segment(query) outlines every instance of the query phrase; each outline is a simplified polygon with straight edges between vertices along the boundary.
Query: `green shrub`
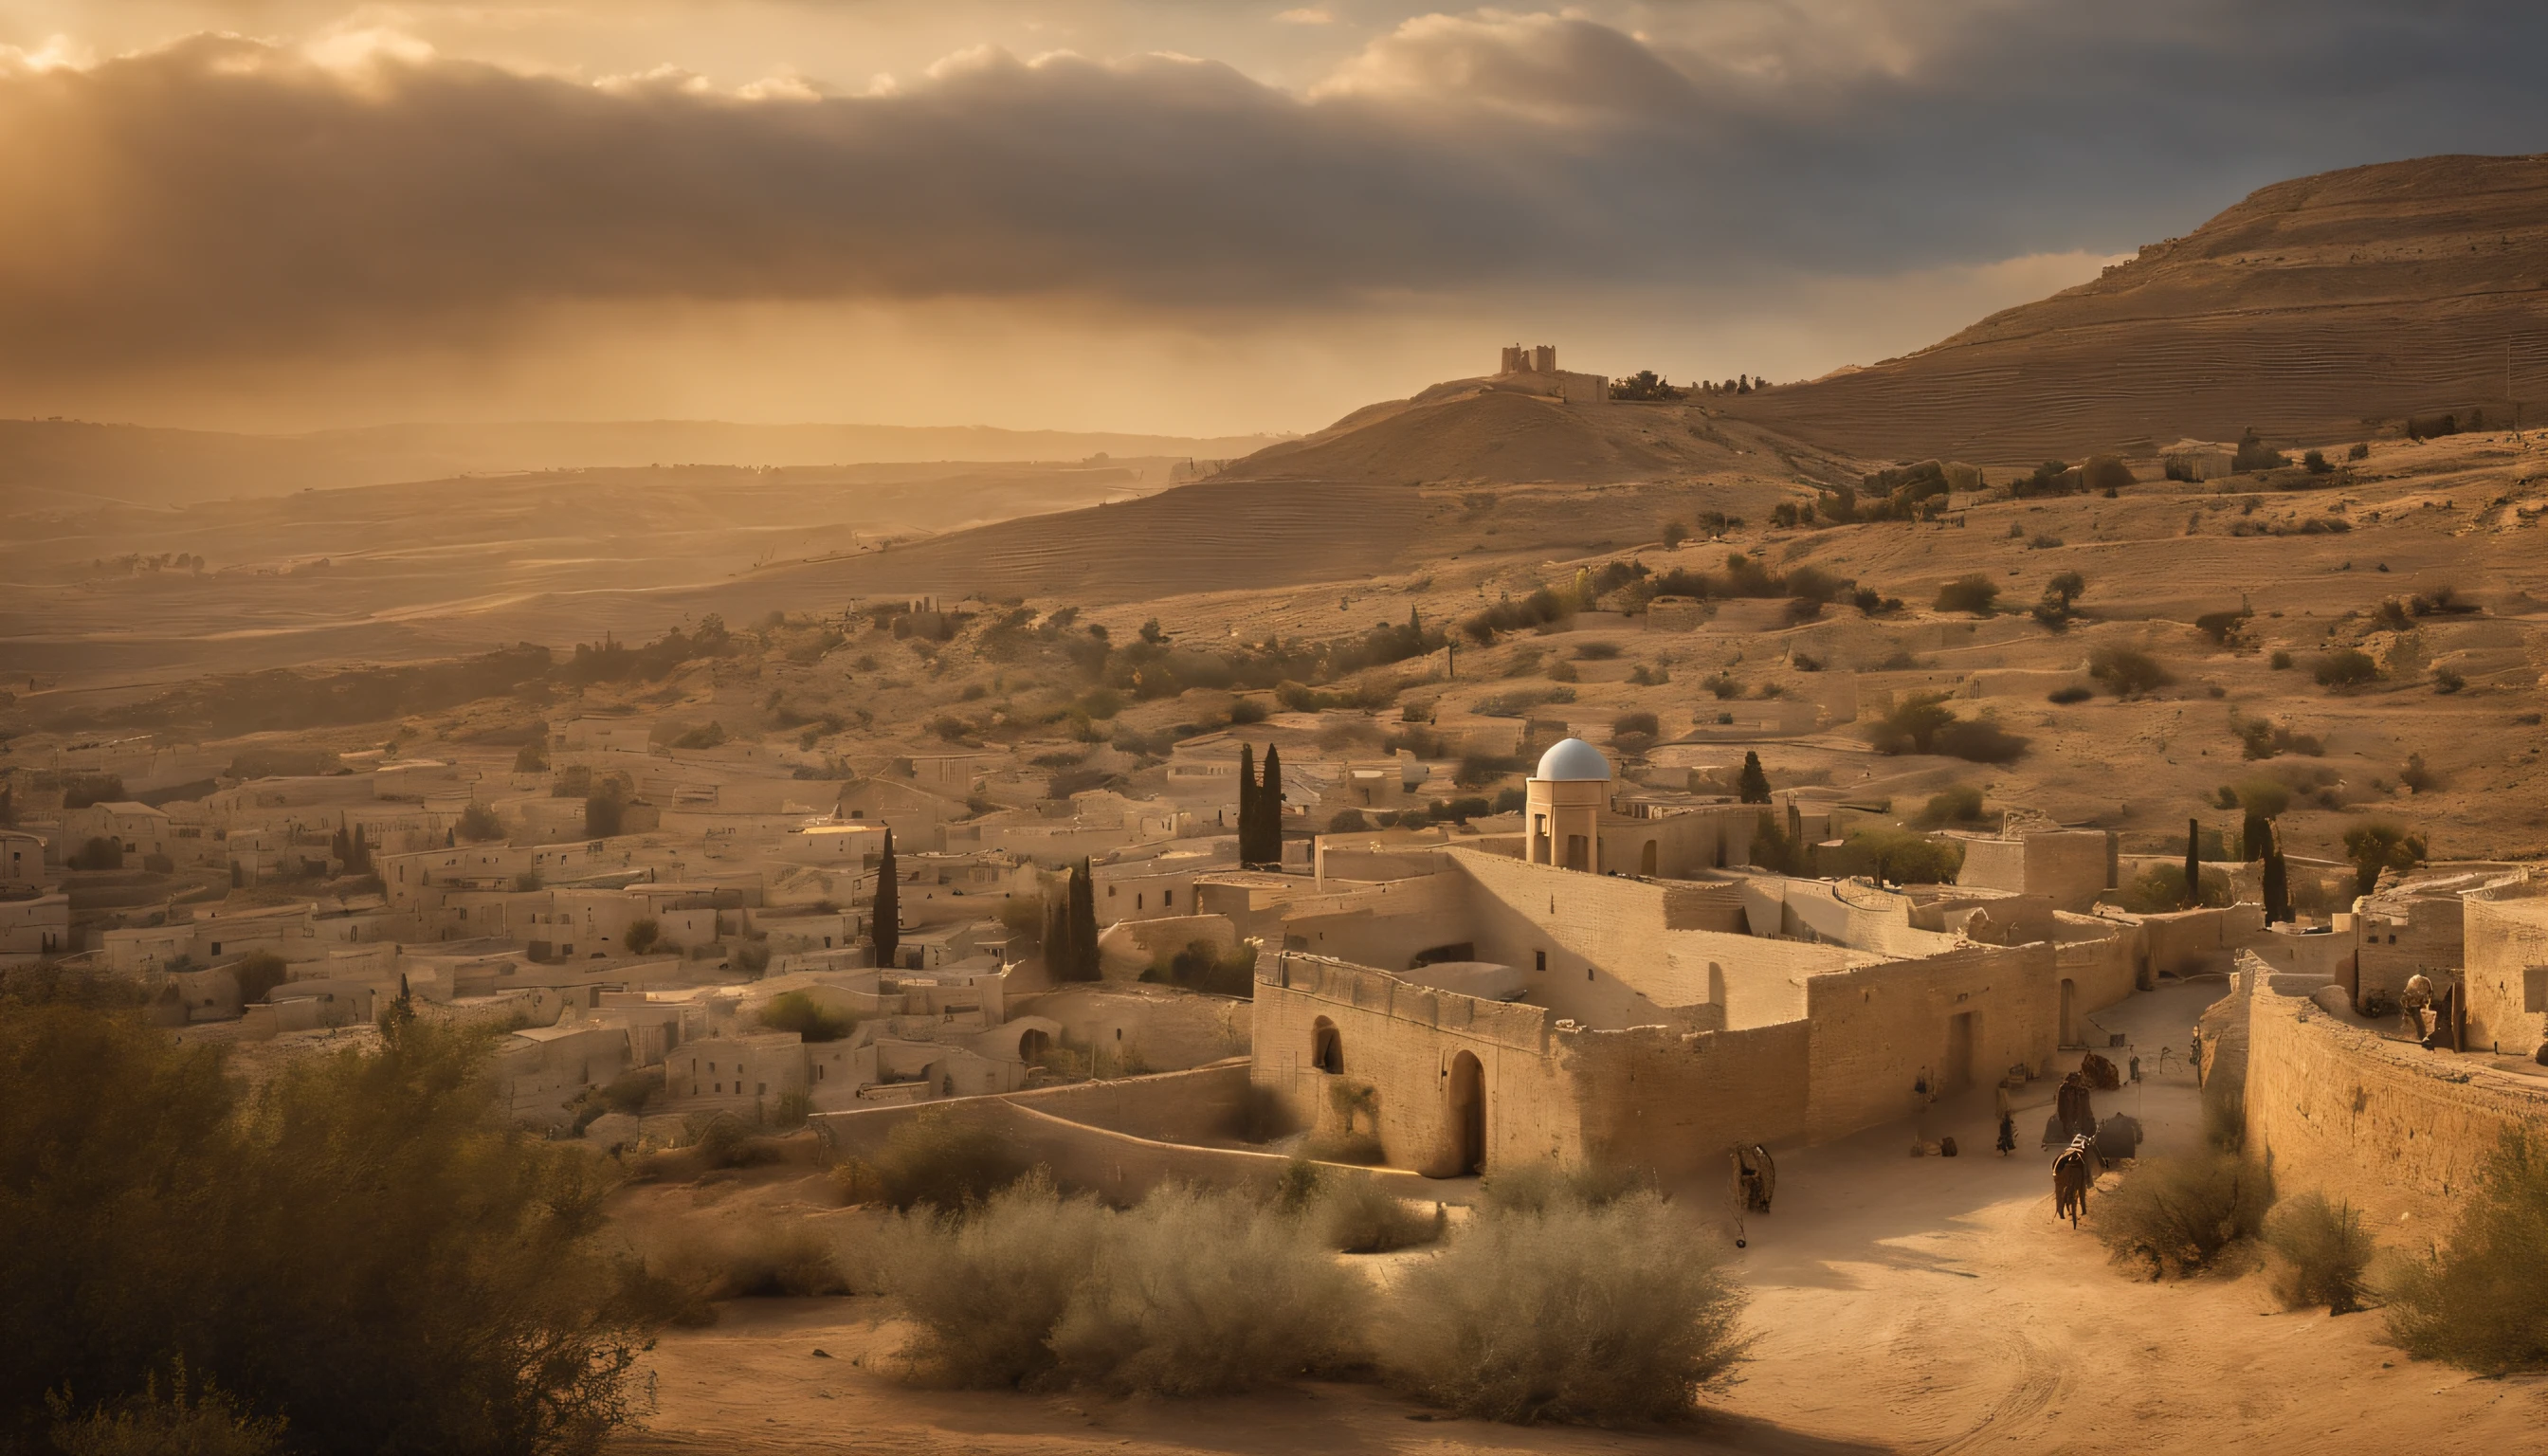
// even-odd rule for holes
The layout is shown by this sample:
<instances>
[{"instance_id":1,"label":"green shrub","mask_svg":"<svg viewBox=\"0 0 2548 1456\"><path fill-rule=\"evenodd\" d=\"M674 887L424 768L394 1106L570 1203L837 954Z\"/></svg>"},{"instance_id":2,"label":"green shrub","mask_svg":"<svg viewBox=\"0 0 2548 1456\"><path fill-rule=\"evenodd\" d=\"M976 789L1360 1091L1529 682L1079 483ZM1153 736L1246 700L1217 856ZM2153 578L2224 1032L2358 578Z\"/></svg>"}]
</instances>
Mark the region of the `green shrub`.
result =
<instances>
[{"instance_id":1,"label":"green shrub","mask_svg":"<svg viewBox=\"0 0 2548 1456\"><path fill-rule=\"evenodd\" d=\"M2093 649L2088 660L2090 676L2102 682L2119 697L2133 698L2172 683L2174 678L2158 661L2146 653L2131 647L2111 645Z\"/></svg>"},{"instance_id":2,"label":"green shrub","mask_svg":"<svg viewBox=\"0 0 2548 1456\"><path fill-rule=\"evenodd\" d=\"M1991 615L2000 588L1981 573L1970 573L1944 584L1939 591L1934 603L1935 609L1942 611L1958 611L1981 615Z\"/></svg>"},{"instance_id":3,"label":"green shrub","mask_svg":"<svg viewBox=\"0 0 2548 1456\"><path fill-rule=\"evenodd\" d=\"M791 990L774 995L756 1013L763 1026L774 1031L797 1033L804 1042L811 1044L829 1043L847 1038L857 1029L858 1021L846 1012L826 1007L803 990Z\"/></svg>"},{"instance_id":4,"label":"green shrub","mask_svg":"<svg viewBox=\"0 0 2548 1456\"><path fill-rule=\"evenodd\" d=\"M2315 1191L2282 1201L2274 1209L2265 1224L2266 1242L2282 1259L2275 1276L2275 1291L2289 1310L2322 1306L2338 1316L2360 1309L2365 1286L2364 1275L2374 1252L2374 1243L2360 1212L2344 1202L2330 1202Z\"/></svg>"},{"instance_id":5,"label":"green shrub","mask_svg":"<svg viewBox=\"0 0 2548 1456\"><path fill-rule=\"evenodd\" d=\"M1745 1296L1701 1231L1683 1222L1653 1193L1637 1193L1596 1208L1563 1199L1532 1213L1492 1205L1437 1253L1405 1270L1388 1301L1378 1343L1392 1378L1413 1395L1464 1414L1511 1422L1564 1421L1606 1425L1683 1419L1694 1415L1698 1394L1725 1381L1746 1347L1738 1326Z\"/></svg>"},{"instance_id":6,"label":"green shrub","mask_svg":"<svg viewBox=\"0 0 2548 1456\"><path fill-rule=\"evenodd\" d=\"M879 1198L899 1211L923 1205L954 1211L983 1202L1027 1174L1027 1163L1003 1137L984 1120L963 1112L934 1109L896 1127L877 1155L867 1163Z\"/></svg>"},{"instance_id":7,"label":"green shrub","mask_svg":"<svg viewBox=\"0 0 2548 1456\"><path fill-rule=\"evenodd\" d=\"M502 820L490 805L472 802L462 812L454 826L454 833L459 840L475 843L500 840L506 836Z\"/></svg>"},{"instance_id":8,"label":"green shrub","mask_svg":"<svg viewBox=\"0 0 2548 1456\"><path fill-rule=\"evenodd\" d=\"M1929 798L1923 810L1914 821L1917 826L1928 827L1950 824L1968 824L1983 820L1983 793L1978 787L1965 784L1956 784Z\"/></svg>"},{"instance_id":9,"label":"green shrub","mask_svg":"<svg viewBox=\"0 0 2548 1456\"><path fill-rule=\"evenodd\" d=\"M1839 875L1860 874L1898 884L1953 882L1962 863L1962 852L1956 845L1891 826L1879 826L1852 831L1838 848L1820 852L1823 858L1816 867L1825 873Z\"/></svg>"},{"instance_id":10,"label":"green shrub","mask_svg":"<svg viewBox=\"0 0 2548 1456\"><path fill-rule=\"evenodd\" d=\"M705 1116L693 1115L685 1121L685 1130L690 1139L688 1146L694 1164L703 1171L758 1166L776 1161L780 1152L773 1139L756 1135L752 1125L730 1112L720 1112Z\"/></svg>"},{"instance_id":11,"label":"green shrub","mask_svg":"<svg viewBox=\"0 0 2548 1456\"><path fill-rule=\"evenodd\" d=\"M2210 1266L2230 1244L2257 1233L2267 1202L2267 1181L2262 1166L2230 1153L2215 1152L2191 1156L2142 1159L2115 1190L2093 1201L2089 1225L2117 1260L2142 1263L2154 1279L2164 1274L2186 1275Z\"/></svg>"},{"instance_id":12,"label":"green shrub","mask_svg":"<svg viewBox=\"0 0 2548 1456\"><path fill-rule=\"evenodd\" d=\"M1326 832L1333 834L1362 833L1371 829L1371 821L1360 809L1348 808L1337 812L1329 819Z\"/></svg>"},{"instance_id":13,"label":"green shrub","mask_svg":"<svg viewBox=\"0 0 2548 1456\"><path fill-rule=\"evenodd\" d=\"M2089 700L2094 695L2092 690L2084 686L2073 685L2055 689L2048 695L2048 700L2056 705L2071 705Z\"/></svg>"},{"instance_id":14,"label":"green shrub","mask_svg":"<svg viewBox=\"0 0 2548 1456\"><path fill-rule=\"evenodd\" d=\"M2358 649L2344 648L2335 651L2320 659L2313 671L2319 685L2336 690L2361 686L2378 681L2381 675L2376 660Z\"/></svg>"},{"instance_id":15,"label":"green shrub","mask_svg":"<svg viewBox=\"0 0 2548 1456\"><path fill-rule=\"evenodd\" d=\"M1881 755L1940 754L1982 763L2010 763L2025 753L2028 740L2000 729L1994 723L1957 718L1943 692L1916 692L1907 695L1885 716L1867 729L1869 744Z\"/></svg>"},{"instance_id":16,"label":"green shrub","mask_svg":"<svg viewBox=\"0 0 2548 1456\"><path fill-rule=\"evenodd\" d=\"M1439 1204L1431 1217L1420 1214L1402 1199L1382 1188L1369 1175L1348 1174L1321 1181L1311 1209L1319 1234L1325 1246L1346 1253L1381 1253L1431 1242L1441 1238L1446 1221Z\"/></svg>"},{"instance_id":17,"label":"green shrub","mask_svg":"<svg viewBox=\"0 0 2548 1456\"><path fill-rule=\"evenodd\" d=\"M623 948L632 955L645 955L655 949L661 936L660 923L653 917L640 917L632 921L624 933L622 940Z\"/></svg>"},{"instance_id":18,"label":"green shrub","mask_svg":"<svg viewBox=\"0 0 2548 1456\"><path fill-rule=\"evenodd\" d=\"M2489 1374L2548 1368L2548 1148L2516 1130L2507 1130L2489 1159L2480 1187L2463 1205L2449 1238L2438 1253L2396 1264L2383 1280L2391 1336L2410 1353Z\"/></svg>"},{"instance_id":19,"label":"green shrub","mask_svg":"<svg viewBox=\"0 0 2548 1456\"><path fill-rule=\"evenodd\" d=\"M1333 1371L1358 1361L1373 1293L1359 1273L1335 1264L1318 1229L1235 1193L1204 1193L1171 1185L1156 1189L1130 1213L1109 1217L1106 1235L1049 1338L1061 1374L1076 1382L1120 1392L1183 1397L1237 1392L1295 1376Z\"/></svg>"}]
</instances>

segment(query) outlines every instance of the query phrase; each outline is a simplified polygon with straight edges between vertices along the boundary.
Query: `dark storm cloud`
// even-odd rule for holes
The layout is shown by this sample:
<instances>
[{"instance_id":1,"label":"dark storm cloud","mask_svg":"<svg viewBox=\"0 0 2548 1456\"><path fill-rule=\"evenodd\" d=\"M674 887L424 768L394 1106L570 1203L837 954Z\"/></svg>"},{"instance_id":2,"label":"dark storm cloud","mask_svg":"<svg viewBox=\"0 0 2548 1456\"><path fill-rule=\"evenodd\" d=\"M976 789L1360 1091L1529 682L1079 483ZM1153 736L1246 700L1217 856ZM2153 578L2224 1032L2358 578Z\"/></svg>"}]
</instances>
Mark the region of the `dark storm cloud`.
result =
<instances>
[{"instance_id":1,"label":"dark storm cloud","mask_svg":"<svg viewBox=\"0 0 2548 1456\"><path fill-rule=\"evenodd\" d=\"M2548 23L2526 6L2323 3L2071 5L1940 5L1898 65L1815 67L1809 32L1773 65L1659 25L1642 40L1588 22L1493 14L1410 21L1303 98L1205 60L960 57L885 95L733 94L671 75L598 85L392 50L324 65L301 51L214 36L81 69L0 68L0 335L19 374L493 337L526 305L579 302L1060 297L1166 314L1343 307L1373 298L1903 269L2079 248L2109 250L2189 227L2250 188L2298 172L2442 150L2522 151L2548 144L2548 101L2526 75L2548 58Z\"/></svg>"}]
</instances>

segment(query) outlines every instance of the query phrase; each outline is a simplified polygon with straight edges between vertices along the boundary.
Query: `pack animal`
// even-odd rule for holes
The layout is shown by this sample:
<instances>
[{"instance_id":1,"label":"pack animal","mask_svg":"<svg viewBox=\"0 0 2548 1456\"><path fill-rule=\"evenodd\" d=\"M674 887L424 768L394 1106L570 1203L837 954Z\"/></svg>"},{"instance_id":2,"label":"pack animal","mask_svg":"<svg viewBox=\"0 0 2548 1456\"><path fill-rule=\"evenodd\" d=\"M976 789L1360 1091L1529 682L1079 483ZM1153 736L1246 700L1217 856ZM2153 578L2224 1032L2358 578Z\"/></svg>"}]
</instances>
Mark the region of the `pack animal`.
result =
<instances>
[{"instance_id":1,"label":"pack animal","mask_svg":"<svg viewBox=\"0 0 2548 1456\"><path fill-rule=\"evenodd\" d=\"M2079 1138L2055 1158L2052 1169L2056 1219L2068 1219L2075 1229L2087 1207L2089 1192L2094 1180L2093 1150L2084 1138Z\"/></svg>"}]
</instances>

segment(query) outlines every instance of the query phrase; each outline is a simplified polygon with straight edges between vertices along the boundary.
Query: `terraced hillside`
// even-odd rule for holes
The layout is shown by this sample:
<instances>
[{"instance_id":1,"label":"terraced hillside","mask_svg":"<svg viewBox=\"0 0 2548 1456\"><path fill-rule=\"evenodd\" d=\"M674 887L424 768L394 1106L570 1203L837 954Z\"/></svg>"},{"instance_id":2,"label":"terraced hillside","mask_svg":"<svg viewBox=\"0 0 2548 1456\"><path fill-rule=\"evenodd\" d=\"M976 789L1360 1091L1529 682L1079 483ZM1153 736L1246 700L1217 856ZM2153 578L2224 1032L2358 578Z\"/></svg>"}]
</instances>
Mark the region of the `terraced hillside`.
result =
<instances>
[{"instance_id":1,"label":"terraced hillside","mask_svg":"<svg viewBox=\"0 0 2548 1456\"><path fill-rule=\"evenodd\" d=\"M1921 352L1814 382L1722 402L1730 412L1853 454L2018 463L2189 436L2228 440L2252 425L2270 440L2296 444L2362 437L2365 423L2444 411L2506 418L2513 399L2527 397L2530 418L2548 418L2548 157L2443 156L2323 173L2263 188L2185 237L2152 244L2093 282L1989 318Z\"/></svg>"}]
</instances>

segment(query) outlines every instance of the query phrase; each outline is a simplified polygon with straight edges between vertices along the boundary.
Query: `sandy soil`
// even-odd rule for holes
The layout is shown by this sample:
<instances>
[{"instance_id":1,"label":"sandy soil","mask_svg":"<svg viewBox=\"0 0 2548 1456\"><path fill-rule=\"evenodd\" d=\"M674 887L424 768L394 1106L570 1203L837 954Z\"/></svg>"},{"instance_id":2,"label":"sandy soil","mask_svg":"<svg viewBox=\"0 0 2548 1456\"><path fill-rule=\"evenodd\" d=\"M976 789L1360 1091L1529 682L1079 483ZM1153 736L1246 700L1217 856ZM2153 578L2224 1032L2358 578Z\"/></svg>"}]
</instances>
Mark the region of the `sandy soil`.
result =
<instances>
[{"instance_id":1,"label":"sandy soil","mask_svg":"<svg viewBox=\"0 0 2548 1456\"><path fill-rule=\"evenodd\" d=\"M669 1334L650 1359L660 1405L647 1429L619 1442L621 1452L747 1452L843 1448L879 1452L1154 1451L1394 1453L1680 1449L1775 1453L1917 1452L2429 1451L2529 1449L2548 1414L2548 1379L2481 1380L2410 1360L2383 1344L2380 1317L2282 1313L2259 1272L2153 1285L2109 1265L2092 1236L2052 1218L2046 1155L2036 1147L2050 1088L2040 1083L2020 1095L2021 1153L1996 1157L1988 1092L1928 1109L1915 1131L1956 1136L1963 1156L1911 1158L1912 1121L1783 1159L1776 1211L1749 1221L1740 1265L1754 1292L1755 1356L1703 1422L1685 1432L1636 1433L1518 1428L1440 1418L1374 1386L1316 1384L1245 1398L1187 1403L931 1391L902 1384L893 1355L903 1336L882 1300L737 1302L714 1328ZM2190 1025L2222 985L2203 982L2155 991L2096 1018L2142 1054L2145 1082L2101 1099L2100 1112L2134 1112L2151 1134L2143 1152L2188 1148L2199 1138L2197 1093L2180 1060ZM2157 1047L2177 1053L2159 1072Z\"/></svg>"}]
</instances>

